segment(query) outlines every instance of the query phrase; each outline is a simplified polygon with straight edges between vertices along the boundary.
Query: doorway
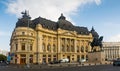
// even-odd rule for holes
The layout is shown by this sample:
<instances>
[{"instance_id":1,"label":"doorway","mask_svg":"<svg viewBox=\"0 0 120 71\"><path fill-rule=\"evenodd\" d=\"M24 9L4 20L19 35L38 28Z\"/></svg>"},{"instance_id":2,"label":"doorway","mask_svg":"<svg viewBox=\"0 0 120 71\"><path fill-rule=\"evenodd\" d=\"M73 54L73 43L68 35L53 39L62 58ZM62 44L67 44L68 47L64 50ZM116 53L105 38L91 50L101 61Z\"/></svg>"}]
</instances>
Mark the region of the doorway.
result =
<instances>
[{"instance_id":1,"label":"doorway","mask_svg":"<svg viewBox=\"0 0 120 71\"><path fill-rule=\"evenodd\" d=\"M70 63L71 61L70 56L67 56L67 57L69 60Z\"/></svg>"}]
</instances>

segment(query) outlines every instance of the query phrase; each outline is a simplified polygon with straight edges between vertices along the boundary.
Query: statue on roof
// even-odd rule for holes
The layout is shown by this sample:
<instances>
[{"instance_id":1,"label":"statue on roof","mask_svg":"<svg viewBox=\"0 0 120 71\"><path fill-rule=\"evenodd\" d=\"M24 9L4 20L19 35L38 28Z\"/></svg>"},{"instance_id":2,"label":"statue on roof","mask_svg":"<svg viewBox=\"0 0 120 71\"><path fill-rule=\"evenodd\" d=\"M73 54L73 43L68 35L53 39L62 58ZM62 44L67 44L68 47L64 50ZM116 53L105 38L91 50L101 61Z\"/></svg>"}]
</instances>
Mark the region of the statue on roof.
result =
<instances>
[{"instance_id":1,"label":"statue on roof","mask_svg":"<svg viewBox=\"0 0 120 71\"><path fill-rule=\"evenodd\" d=\"M61 15L58 19L58 20L62 20L60 19L65 20L66 19L63 14L62 12Z\"/></svg>"},{"instance_id":2,"label":"statue on roof","mask_svg":"<svg viewBox=\"0 0 120 71\"><path fill-rule=\"evenodd\" d=\"M30 19L32 18L29 16L29 11L24 10L26 11L24 12L22 12L20 13L24 15L21 17L25 18Z\"/></svg>"}]
</instances>

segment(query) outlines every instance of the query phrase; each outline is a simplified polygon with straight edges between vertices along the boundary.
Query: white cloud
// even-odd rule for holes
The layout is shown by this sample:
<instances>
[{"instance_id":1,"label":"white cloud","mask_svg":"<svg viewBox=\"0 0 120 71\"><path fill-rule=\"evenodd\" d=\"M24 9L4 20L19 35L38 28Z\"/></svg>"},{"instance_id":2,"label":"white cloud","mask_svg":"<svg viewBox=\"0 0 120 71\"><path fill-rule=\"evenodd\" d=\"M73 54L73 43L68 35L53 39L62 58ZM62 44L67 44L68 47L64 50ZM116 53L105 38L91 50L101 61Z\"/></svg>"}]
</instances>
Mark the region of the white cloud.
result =
<instances>
[{"instance_id":1,"label":"white cloud","mask_svg":"<svg viewBox=\"0 0 120 71\"><path fill-rule=\"evenodd\" d=\"M57 20L61 13L63 13L67 18L68 19L70 20L70 15L76 14L78 9L82 6L87 4L90 3L96 3L98 6L101 2L101 0L10 0L7 4L6 2L7 8L7 12L11 14L14 14L18 17L20 17L21 12L25 10L29 10L30 14L31 17L33 18L37 18L39 16L49 19L56 21L57 21Z\"/></svg>"},{"instance_id":2,"label":"white cloud","mask_svg":"<svg viewBox=\"0 0 120 71\"><path fill-rule=\"evenodd\" d=\"M95 0L96 4L99 5L101 4L101 0Z\"/></svg>"},{"instance_id":3,"label":"white cloud","mask_svg":"<svg viewBox=\"0 0 120 71\"><path fill-rule=\"evenodd\" d=\"M120 42L120 34L112 36L106 41L113 42Z\"/></svg>"}]
</instances>

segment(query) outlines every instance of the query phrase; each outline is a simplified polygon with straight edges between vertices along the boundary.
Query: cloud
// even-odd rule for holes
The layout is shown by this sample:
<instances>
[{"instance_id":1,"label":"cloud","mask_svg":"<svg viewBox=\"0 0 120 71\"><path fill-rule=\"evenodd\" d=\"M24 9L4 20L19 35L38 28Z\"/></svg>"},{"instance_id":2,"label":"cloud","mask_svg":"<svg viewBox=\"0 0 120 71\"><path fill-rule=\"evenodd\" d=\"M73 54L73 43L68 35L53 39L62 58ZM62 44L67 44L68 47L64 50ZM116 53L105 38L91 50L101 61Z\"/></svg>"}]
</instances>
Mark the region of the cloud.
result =
<instances>
[{"instance_id":1,"label":"cloud","mask_svg":"<svg viewBox=\"0 0 120 71\"><path fill-rule=\"evenodd\" d=\"M112 36L106 41L111 42L120 42L120 34Z\"/></svg>"},{"instance_id":2,"label":"cloud","mask_svg":"<svg viewBox=\"0 0 120 71\"><path fill-rule=\"evenodd\" d=\"M80 7L89 3L96 3L98 6L101 2L101 0L11 0L6 3L7 9L6 11L11 14L13 14L17 16L18 17L22 16L21 15L20 11L21 12L25 10L29 10L30 14L30 15L33 19L38 17L39 16L49 19L56 21L57 21L57 20L61 13L63 13L67 18L67 19L71 20L70 16L76 14L78 10L79 8L80 10Z\"/></svg>"},{"instance_id":3,"label":"cloud","mask_svg":"<svg viewBox=\"0 0 120 71\"><path fill-rule=\"evenodd\" d=\"M101 4L101 0L95 0L96 4L99 5Z\"/></svg>"}]
</instances>

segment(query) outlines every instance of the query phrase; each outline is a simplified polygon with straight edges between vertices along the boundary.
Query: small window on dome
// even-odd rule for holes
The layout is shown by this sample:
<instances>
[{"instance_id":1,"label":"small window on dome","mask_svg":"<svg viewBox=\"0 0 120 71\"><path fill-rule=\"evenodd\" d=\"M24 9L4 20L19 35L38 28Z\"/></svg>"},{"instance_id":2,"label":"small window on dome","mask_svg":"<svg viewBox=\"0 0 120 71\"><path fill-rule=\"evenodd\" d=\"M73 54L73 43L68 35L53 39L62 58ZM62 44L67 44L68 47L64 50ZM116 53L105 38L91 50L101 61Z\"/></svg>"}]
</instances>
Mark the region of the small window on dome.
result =
<instances>
[{"instance_id":1,"label":"small window on dome","mask_svg":"<svg viewBox=\"0 0 120 71\"><path fill-rule=\"evenodd\" d=\"M25 35L25 32L22 32L22 35Z\"/></svg>"}]
</instances>

